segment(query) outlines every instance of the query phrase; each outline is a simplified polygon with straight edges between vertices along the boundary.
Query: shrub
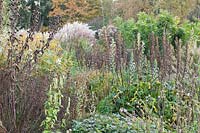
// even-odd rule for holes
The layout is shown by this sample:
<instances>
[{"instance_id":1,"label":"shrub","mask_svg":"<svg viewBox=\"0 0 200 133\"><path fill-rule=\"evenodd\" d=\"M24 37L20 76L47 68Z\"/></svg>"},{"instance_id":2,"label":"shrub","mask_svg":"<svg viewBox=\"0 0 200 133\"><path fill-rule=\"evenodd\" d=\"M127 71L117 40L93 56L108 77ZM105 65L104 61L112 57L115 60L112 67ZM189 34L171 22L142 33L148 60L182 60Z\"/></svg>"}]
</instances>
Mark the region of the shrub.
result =
<instances>
[{"instance_id":1,"label":"shrub","mask_svg":"<svg viewBox=\"0 0 200 133\"><path fill-rule=\"evenodd\" d=\"M123 18L116 17L114 21L115 26L117 26L118 30L121 32L126 48L133 48L135 47L135 43L137 40L137 34L139 33L141 36L141 40L144 42L145 46L145 54L150 54L150 44L152 40L149 40L150 37L152 33L159 37L158 38L159 43L162 43L162 38L165 33L167 37L172 45L175 47L175 43L176 39L181 40L182 40L183 44L187 44L190 41L191 37L197 41L199 40L199 29L198 27L200 22L198 21L193 23L185 21L181 22L179 18L173 16L169 13L165 11L162 11L161 13L155 16L153 15L142 12L138 14L138 18L135 22L133 19L125 20L121 19ZM162 49L161 45L160 47L160 51Z\"/></svg>"},{"instance_id":2,"label":"shrub","mask_svg":"<svg viewBox=\"0 0 200 133\"><path fill-rule=\"evenodd\" d=\"M134 19L131 19L126 21L125 22L122 18L118 17L114 19L114 23L117 28L118 26L118 28L121 33L125 43L127 49L128 48L132 48L133 46L134 41L136 40L136 36L135 35L137 31L136 21L135 23Z\"/></svg>"},{"instance_id":3,"label":"shrub","mask_svg":"<svg viewBox=\"0 0 200 133\"><path fill-rule=\"evenodd\" d=\"M64 51L61 53L57 53L56 51L48 50L44 53L44 54L39 60L38 64L37 65L37 73L38 75L42 75L52 73L62 74L66 74L68 73L70 69L73 65L72 59L70 55Z\"/></svg>"},{"instance_id":4,"label":"shrub","mask_svg":"<svg viewBox=\"0 0 200 133\"><path fill-rule=\"evenodd\" d=\"M110 95L100 101L97 106L97 111L102 114L108 114L113 113L115 108L115 103L114 105L113 100Z\"/></svg>"},{"instance_id":5,"label":"shrub","mask_svg":"<svg viewBox=\"0 0 200 133\"><path fill-rule=\"evenodd\" d=\"M150 132L156 132L156 128L154 124L150 124L149 129L146 123L141 120L137 119L133 119L126 117L124 117L118 114L111 114L110 116L97 114L95 115L90 117L90 118L82 120L83 121L74 121L73 124L72 131L76 133L81 132L96 133L100 132L107 133L131 133L144 132L148 130Z\"/></svg>"},{"instance_id":6,"label":"shrub","mask_svg":"<svg viewBox=\"0 0 200 133\"><path fill-rule=\"evenodd\" d=\"M67 73L69 70L69 69L73 64L71 57L71 56L64 51L63 50L60 45L59 41L58 41L54 39L50 42L49 47L42 56L42 57L37 60L36 68L37 68L34 74L42 75L51 73L53 72L59 74L63 73ZM45 32L44 33L38 32L34 32L33 37L32 35L32 40L29 40L29 50L24 53L24 54L28 55L32 52L36 50L41 48L47 41L49 36L49 33ZM17 37L19 42L18 47L18 51L23 46L21 45L27 41L26 39L28 35L28 31L23 29L16 33L16 37ZM7 48L6 46L5 48Z\"/></svg>"}]
</instances>

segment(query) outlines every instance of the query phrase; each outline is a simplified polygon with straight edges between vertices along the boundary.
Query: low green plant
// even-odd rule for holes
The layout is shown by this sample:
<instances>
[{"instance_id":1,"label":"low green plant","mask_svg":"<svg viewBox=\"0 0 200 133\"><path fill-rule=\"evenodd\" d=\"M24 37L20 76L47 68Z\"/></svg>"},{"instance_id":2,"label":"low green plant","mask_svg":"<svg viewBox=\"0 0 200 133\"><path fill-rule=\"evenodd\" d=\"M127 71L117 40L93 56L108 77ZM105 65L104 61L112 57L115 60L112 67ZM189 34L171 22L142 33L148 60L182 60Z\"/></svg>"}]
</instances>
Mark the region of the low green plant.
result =
<instances>
[{"instance_id":1,"label":"low green plant","mask_svg":"<svg viewBox=\"0 0 200 133\"><path fill-rule=\"evenodd\" d=\"M114 114L106 115L95 114L95 115L90 117L90 118L79 121L74 121L73 124L73 132L76 133L82 132L93 133L141 133L145 132L147 128L147 124L143 121L139 119L134 119L134 120L128 117L124 117L118 114ZM155 125L151 122L149 128L149 132L152 133L156 132L157 130Z\"/></svg>"},{"instance_id":2,"label":"low green plant","mask_svg":"<svg viewBox=\"0 0 200 133\"><path fill-rule=\"evenodd\" d=\"M140 82L127 86L113 86L114 89L110 95L110 96L101 101L98 106L101 107L100 109L99 107L101 113L102 111L102 105L104 102L106 107L108 103L109 105L110 112L117 111L122 107L127 109L127 110L131 112L135 112L138 116L142 116L145 114L155 114L159 115L160 106L159 105L159 100L161 96L160 92L163 86L159 81L153 82L155 83L140 81ZM166 119L172 119L173 115L173 112L171 111L172 107L176 101L175 96L175 90L173 89L165 88L164 90L166 97L165 106L166 104L165 112L168 114L165 114Z\"/></svg>"},{"instance_id":3,"label":"low green plant","mask_svg":"<svg viewBox=\"0 0 200 133\"><path fill-rule=\"evenodd\" d=\"M102 114L109 114L113 112L115 107L115 105L112 100L111 96L110 95L100 101L97 106L97 111Z\"/></svg>"}]
</instances>

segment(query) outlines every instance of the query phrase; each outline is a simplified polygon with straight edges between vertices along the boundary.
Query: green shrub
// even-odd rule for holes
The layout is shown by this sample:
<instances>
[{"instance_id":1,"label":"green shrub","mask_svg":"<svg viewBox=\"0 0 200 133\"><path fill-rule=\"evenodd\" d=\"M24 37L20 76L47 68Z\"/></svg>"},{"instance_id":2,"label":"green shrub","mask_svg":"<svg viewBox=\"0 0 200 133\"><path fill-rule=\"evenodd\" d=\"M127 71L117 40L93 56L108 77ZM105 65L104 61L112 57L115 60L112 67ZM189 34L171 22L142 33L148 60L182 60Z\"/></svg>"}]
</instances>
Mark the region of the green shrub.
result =
<instances>
[{"instance_id":1,"label":"green shrub","mask_svg":"<svg viewBox=\"0 0 200 133\"><path fill-rule=\"evenodd\" d=\"M131 19L126 21L125 22L122 18L118 17L114 19L114 23L117 28L118 26L118 28L121 33L124 40L125 44L127 48L131 48L133 47L133 43L136 38L135 33L136 35L137 29L136 24L134 20L135 19Z\"/></svg>"},{"instance_id":2,"label":"green shrub","mask_svg":"<svg viewBox=\"0 0 200 133\"><path fill-rule=\"evenodd\" d=\"M114 111L114 107L115 105L112 100L113 99L109 97L111 96L107 96L106 98L101 100L98 104L97 106L97 110L99 113L106 114L112 113Z\"/></svg>"},{"instance_id":3,"label":"green shrub","mask_svg":"<svg viewBox=\"0 0 200 133\"><path fill-rule=\"evenodd\" d=\"M188 42L191 38L192 37L197 40L199 40L199 35L200 31L198 27L199 27L200 23L199 21L192 23L193 22L184 21L180 22L180 18L172 16L171 14L165 11L161 11L161 13L155 16L153 15L142 12L138 14L138 18L136 22L134 19L124 20L122 18L118 17L114 19L114 23L121 33L125 43L126 48L134 48L134 44L137 39L137 35L139 32L141 36L141 40L144 42L145 46L145 54L149 54L150 43L151 43L149 38L152 33L154 33L157 37L158 35L158 40L161 44L163 36L163 33L165 33L171 44L175 46L175 44L176 38L181 39L183 43L184 44L188 43Z\"/></svg>"},{"instance_id":4,"label":"green shrub","mask_svg":"<svg viewBox=\"0 0 200 133\"><path fill-rule=\"evenodd\" d=\"M124 108L128 110L128 112L133 113L136 115L145 119L148 119L152 117L158 117L163 116L166 126L167 127L176 121L176 113L175 109L177 100L176 97L175 85L174 82L170 81L163 83L162 81L162 83L158 80L136 81L133 83L128 83L130 84L124 83L123 85L119 83L119 82L115 80L112 86L112 90L108 96L99 102L97 107L97 111L103 114L115 113L119 112L120 108ZM160 93L163 92L162 94Z\"/></svg>"}]
</instances>

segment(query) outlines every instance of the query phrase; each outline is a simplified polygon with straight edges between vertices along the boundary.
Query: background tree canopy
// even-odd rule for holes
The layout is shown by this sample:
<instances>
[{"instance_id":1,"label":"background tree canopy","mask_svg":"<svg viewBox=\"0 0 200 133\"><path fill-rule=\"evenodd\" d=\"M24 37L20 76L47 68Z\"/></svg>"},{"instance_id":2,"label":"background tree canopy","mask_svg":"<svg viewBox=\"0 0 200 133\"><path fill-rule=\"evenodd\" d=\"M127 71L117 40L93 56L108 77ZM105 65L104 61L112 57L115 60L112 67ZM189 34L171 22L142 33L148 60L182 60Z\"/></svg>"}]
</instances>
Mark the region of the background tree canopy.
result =
<instances>
[{"instance_id":1,"label":"background tree canopy","mask_svg":"<svg viewBox=\"0 0 200 133\"><path fill-rule=\"evenodd\" d=\"M20 15L21 16L19 21L18 24L21 28L25 28L25 29L29 28L32 22L31 23L31 18L33 15L33 9L34 11L36 7L38 8L39 6L40 16L40 27L44 26L48 26L49 22L49 20L48 15L50 11L52 8L52 4L51 0L39 0L41 1L33 0L21 0L20 9L19 11Z\"/></svg>"},{"instance_id":2,"label":"background tree canopy","mask_svg":"<svg viewBox=\"0 0 200 133\"><path fill-rule=\"evenodd\" d=\"M107 24L114 18L118 16L126 19L133 18L137 18L137 14L142 11L151 14L158 14L162 10L166 10L172 14L181 18L181 20L189 18L189 20L194 20L200 16L199 10L200 4L200 0L167 0L169 1L163 0L118 0L114 1L110 0L38 0L21 0L20 9L20 14L21 18L18 23L19 26L26 29L30 27L31 23L31 18L33 11L36 7L39 7L40 13L40 28L47 27L49 24L49 18L56 16L62 17L62 23L72 22L76 21L87 22L97 28Z\"/></svg>"}]
</instances>

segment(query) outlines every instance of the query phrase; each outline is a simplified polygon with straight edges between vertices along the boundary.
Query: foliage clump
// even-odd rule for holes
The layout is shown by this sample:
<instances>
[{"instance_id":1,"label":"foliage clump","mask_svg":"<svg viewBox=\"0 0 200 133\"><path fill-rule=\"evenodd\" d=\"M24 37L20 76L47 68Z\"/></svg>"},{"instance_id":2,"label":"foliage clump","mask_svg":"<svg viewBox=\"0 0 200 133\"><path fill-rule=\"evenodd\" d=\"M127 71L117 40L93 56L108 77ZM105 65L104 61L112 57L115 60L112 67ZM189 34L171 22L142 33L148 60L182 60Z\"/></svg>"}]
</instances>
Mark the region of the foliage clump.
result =
<instances>
[{"instance_id":1,"label":"foliage clump","mask_svg":"<svg viewBox=\"0 0 200 133\"><path fill-rule=\"evenodd\" d=\"M149 39L151 33L152 34L153 33L159 37L158 39L159 43L162 39L163 34L165 33L171 44L175 47L175 43L176 39L181 40L182 40L183 44L185 44L189 42L192 35L194 39L199 40L199 32L200 32L198 28L199 23L198 21L193 23L191 22L180 22L180 19L177 17L172 16L172 15L165 11L162 11L160 14L156 15L148 14L144 12L139 13L137 21L133 19L125 20L125 21L121 18L117 17L114 21L115 26L117 27L122 34L123 37L127 48L133 48L136 40L137 38L137 34L140 33L141 35L141 39L145 44L146 49L145 51L146 55L148 53L149 55L149 43L151 43Z\"/></svg>"},{"instance_id":2,"label":"foliage clump","mask_svg":"<svg viewBox=\"0 0 200 133\"><path fill-rule=\"evenodd\" d=\"M101 132L112 133L114 132L127 133L145 132L147 127L146 123L145 123L140 119L133 119L126 117L124 117L118 114L112 114L108 115L110 116L97 114L81 121L74 121L73 126L73 132L81 132L96 133ZM149 125L149 130L147 131L154 133L152 132L156 132L156 128L154 124L152 123L153 124Z\"/></svg>"}]
</instances>

